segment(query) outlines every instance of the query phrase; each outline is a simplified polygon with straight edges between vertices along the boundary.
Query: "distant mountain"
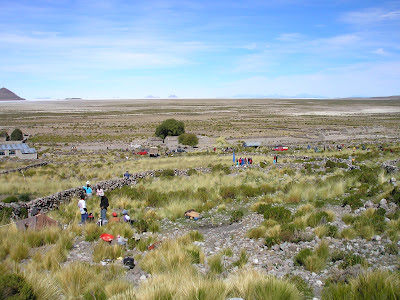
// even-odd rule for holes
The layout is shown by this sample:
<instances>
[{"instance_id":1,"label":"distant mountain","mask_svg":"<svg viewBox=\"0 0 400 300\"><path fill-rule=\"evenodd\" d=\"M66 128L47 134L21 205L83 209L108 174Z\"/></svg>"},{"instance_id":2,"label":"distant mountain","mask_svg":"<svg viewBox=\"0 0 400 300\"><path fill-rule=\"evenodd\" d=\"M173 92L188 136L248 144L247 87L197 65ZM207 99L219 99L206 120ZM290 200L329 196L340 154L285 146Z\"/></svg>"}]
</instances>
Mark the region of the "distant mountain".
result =
<instances>
[{"instance_id":1,"label":"distant mountain","mask_svg":"<svg viewBox=\"0 0 400 300\"><path fill-rule=\"evenodd\" d=\"M25 99L18 96L14 93L4 87L0 89L0 101L13 100L25 100Z\"/></svg>"},{"instance_id":2,"label":"distant mountain","mask_svg":"<svg viewBox=\"0 0 400 300\"><path fill-rule=\"evenodd\" d=\"M160 98L157 96L149 95L144 98L151 99L156 99Z\"/></svg>"},{"instance_id":3,"label":"distant mountain","mask_svg":"<svg viewBox=\"0 0 400 300\"><path fill-rule=\"evenodd\" d=\"M178 96L174 95L170 95L167 97L171 99L175 99L180 98Z\"/></svg>"}]
</instances>

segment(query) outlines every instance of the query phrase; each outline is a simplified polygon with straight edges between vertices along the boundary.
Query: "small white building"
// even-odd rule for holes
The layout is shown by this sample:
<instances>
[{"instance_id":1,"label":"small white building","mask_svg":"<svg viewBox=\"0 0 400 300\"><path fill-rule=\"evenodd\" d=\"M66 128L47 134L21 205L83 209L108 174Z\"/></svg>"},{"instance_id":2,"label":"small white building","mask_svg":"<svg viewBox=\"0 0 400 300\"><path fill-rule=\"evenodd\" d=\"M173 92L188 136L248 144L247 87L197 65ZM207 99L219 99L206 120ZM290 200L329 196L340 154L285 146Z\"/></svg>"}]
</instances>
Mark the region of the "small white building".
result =
<instances>
[{"instance_id":1,"label":"small white building","mask_svg":"<svg viewBox=\"0 0 400 300\"><path fill-rule=\"evenodd\" d=\"M27 144L20 142L4 142L0 144L0 159L6 157L16 157L24 159L37 159L37 152L35 148L30 148Z\"/></svg>"}]
</instances>

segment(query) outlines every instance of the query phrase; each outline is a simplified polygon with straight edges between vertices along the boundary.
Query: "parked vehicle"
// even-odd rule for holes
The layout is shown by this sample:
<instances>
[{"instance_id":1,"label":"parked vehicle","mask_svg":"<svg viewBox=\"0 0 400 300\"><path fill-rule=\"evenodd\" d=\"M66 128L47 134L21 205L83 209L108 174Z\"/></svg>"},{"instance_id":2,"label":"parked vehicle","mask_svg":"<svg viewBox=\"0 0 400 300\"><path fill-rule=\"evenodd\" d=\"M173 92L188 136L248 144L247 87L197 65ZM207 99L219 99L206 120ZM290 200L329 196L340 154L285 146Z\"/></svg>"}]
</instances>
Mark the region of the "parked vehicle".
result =
<instances>
[{"instance_id":1,"label":"parked vehicle","mask_svg":"<svg viewBox=\"0 0 400 300\"><path fill-rule=\"evenodd\" d=\"M152 157L158 157L160 155L159 152L158 148L156 147L151 147L149 151L149 156Z\"/></svg>"},{"instance_id":2,"label":"parked vehicle","mask_svg":"<svg viewBox=\"0 0 400 300\"><path fill-rule=\"evenodd\" d=\"M281 145L277 145L279 146L276 146L271 150L276 151L287 151L288 149L288 147L285 147Z\"/></svg>"},{"instance_id":3,"label":"parked vehicle","mask_svg":"<svg viewBox=\"0 0 400 300\"><path fill-rule=\"evenodd\" d=\"M136 152L135 154L142 155L147 155L149 153L148 150L149 149L141 149L141 150Z\"/></svg>"}]
</instances>

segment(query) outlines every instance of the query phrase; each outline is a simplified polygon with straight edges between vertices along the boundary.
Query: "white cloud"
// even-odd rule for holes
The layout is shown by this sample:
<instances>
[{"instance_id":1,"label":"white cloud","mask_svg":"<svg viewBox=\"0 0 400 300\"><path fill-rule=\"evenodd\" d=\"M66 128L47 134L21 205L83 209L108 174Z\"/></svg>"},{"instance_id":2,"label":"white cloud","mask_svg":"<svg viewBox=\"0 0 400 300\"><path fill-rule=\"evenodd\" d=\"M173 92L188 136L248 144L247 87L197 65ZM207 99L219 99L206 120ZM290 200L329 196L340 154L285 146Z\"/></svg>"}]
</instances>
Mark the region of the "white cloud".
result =
<instances>
[{"instance_id":1,"label":"white cloud","mask_svg":"<svg viewBox=\"0 0 400 300\"><path fill-rule=\"evenodd\" d=\"M382 8L369 8L371 9L366 9L358 11L349 12L342 15L341 20L342 21L353 24L363 25L394 21L396 20L400 20L400 10L390 10Z\"/></svg>"},{"instance_id":2,"label":"white cloud","mask_svg":"<svg viewBox=\"0 0 400 300\"><path fill-rule=\"evenodd\" d=\"M385 49L381 48L379 48L370 52L376 54L381 55L387 55L388 53L383 50Z\"/></svg>"}]
</instances>

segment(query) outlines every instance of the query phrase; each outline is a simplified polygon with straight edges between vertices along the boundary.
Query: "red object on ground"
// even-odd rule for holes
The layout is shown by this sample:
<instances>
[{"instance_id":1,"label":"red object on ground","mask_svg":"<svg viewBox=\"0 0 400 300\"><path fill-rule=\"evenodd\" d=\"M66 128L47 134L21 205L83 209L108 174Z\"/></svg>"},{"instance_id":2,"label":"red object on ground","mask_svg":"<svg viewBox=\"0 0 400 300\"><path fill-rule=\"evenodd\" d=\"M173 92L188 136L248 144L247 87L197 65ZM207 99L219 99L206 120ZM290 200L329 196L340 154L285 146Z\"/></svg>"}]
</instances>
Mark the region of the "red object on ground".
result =
<instances>
[{"instance_id":1,"label":"red object on ground","mask_svg":"<svg viewBox=\"0 0 400 300\"><path fill-rule=\"evenodd\" d=\"M140 155L144 155L148 154L148 151L146 150L142 151L140 151L136 153Z\"/></svg>"},{"instance_id":2,"label":"red object on ground","mask_svg":"<svg viewBox=\"0 0 400 300\"><path fill-rule=\"evenodd\" d=\"M288 147L278 146L274 148L273 151L287 151L288 149Z\"/></svg>"},{"instance_id":3,"label":"red object on ground","mask_svg":"<svg viewBox=\"0 0 400 300\"><path fill-rule=\"evenodd\" d=\"M100 237L103 241L110 242L114 239L114 236L113 235L104 233L105 234L101 234Z\"/></svg>"},{"instance_id":4,"label":"red object on ground","mask_svg":"<svg viewBox=\"0 0 400 300\"><path fill-rule=\"evenodd\" d=\"M152 250L158 247L161 243L161 241L159 241L153 244L148 247L148 250Z\"/></svg>"}]
</instances>

